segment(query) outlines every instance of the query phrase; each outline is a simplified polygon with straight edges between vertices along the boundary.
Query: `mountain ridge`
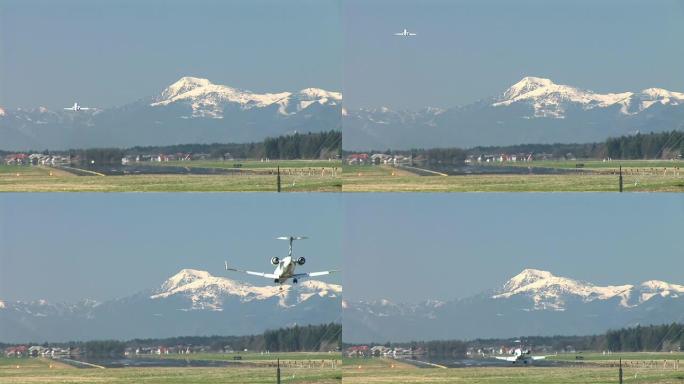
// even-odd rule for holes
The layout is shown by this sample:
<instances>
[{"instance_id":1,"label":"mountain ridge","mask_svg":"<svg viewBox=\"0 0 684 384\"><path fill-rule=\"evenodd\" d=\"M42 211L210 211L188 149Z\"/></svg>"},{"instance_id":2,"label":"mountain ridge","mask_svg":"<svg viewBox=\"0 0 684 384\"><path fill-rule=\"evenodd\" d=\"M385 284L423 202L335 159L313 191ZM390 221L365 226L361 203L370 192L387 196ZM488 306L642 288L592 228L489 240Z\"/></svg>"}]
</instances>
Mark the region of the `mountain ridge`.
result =
<instances>
[{"instance_id":1,"label":"mountain ridge","mask_svg":"<svg viewBox=\"0 0 684 384\"><path fill-rule=\"evenodd\" d=\"M427 340L432 339L467 339L501 337L512 337L523 334L545 336L560 334L588 334L604 332L609 329L642 324L658 324L684 320L684 286L657 280L648 280L641 283L603 286L566 277L556 276L548 271L528 268L510 278L499 287L468 297L444 301L428 300L418 303L395 303L385 299L370 301L344 299L342 304L343 312L351 314L345 317L345 341L350 342Z\"/></svg>"},{"instance_id":2,"label":"mountain ridge","mask_svg":"<svg viewBox=\"0 0 684 384\"><path fill-rule=\"evenodd\" d=\"M2 108L0 115L0 141L2 150L16 150L39 149L62 150L74 148L157 146L192 143L238 143L259 141L269 137L281 136L298 132L320 132L341 129L341 115L342 93L316 88L305 88L300 90L275 93L258 93L213 83L205 78L184 76L157 93L117 107L76 111L52 110L43 107L35 108Z\"/></svg>"},{"instance_id":3,"label":"mountain ridge","mask_svg":"<svg viewBox=\"0 0 684 384\"><path fill-rule=\"evenodd\" d=\"M259 286L223 277L213 276L208 272L194 269L182 269L155 288L145 290L129 296L101 302L87 299L74 303L50 303L44 300L29 301L0 301L0 342L19 342L29 340L78 340L112 338L120 339L179 336L186 335L231 334L235 335L257 333L268 329L297 324L321 324L339 320L342 289L340 285L314 280L304 281L297 285L282 285L282 291L276 286Z\"/></svg>"},{"instance_id":4,"label":"mountain ridge","mask_svg":"<svg viewBox=\"0 0 684 384\"><path fill-rule=\"evenodd\" d=\"M526 144L581 143L602 141L608 138L634 134L638 132L660 132L684 129L684 93L658 88L647 88L640 91L622 91L615 93L599 93L567 85L557 84L546 78L527 76L503 90L499 95L475 101L469 104L444 109L427 107L417 110L394 110L388 107L374 108L343 109L345 135L344 150L369 150L375 148L388 148L400 150L415 148L502 146Z\"/></svg>"}]
</instances>

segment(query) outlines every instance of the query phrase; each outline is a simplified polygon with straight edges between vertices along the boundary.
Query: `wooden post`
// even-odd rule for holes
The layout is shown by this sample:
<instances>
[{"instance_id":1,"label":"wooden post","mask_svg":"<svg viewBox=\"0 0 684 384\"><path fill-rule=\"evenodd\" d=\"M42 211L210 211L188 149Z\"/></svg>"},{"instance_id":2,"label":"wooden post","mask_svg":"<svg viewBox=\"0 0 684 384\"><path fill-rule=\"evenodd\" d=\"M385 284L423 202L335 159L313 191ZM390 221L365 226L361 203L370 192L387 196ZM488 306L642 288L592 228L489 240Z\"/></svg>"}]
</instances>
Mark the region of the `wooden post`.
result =
<instances>
[{"instance_id":1,"label":"wooden post","mask_svg":"<svg viewBox=\"0 0 684 384\"><path fill-rule=\"evenodd\" d=\"M279 359L278 357L277 364L277 384L281 384L281 375Z\"/></svg>"},{"instance_id":2,"label":"wooden post","mask_svg":"<svg viewBox=\"0 0 684 384\"><path fill-rule=\"evenodd\" d=\"M619 383L622 384L623 382L623 373L621 360L620 358L619 369Z\"/></svg>"},{"instance_id":3,"label":"wooden post","mask_svg":"<svg viewBox=\"0 0 684 384\"><path fill-rule=\"evenodd\" d=\"M277 170L277 192L281 192L281 179L279 167L278 165Z\"/></svg>"},{"instance_id":4,"label":"wooden post","mask_svg":"<svg viewBox=\"0 0 684 384\"><path fill-rule=\"evenodd\" d=\"M619 182L619 192L623 192L623 176L621 167L620 165Z\"/></svg>"}]
</instances>

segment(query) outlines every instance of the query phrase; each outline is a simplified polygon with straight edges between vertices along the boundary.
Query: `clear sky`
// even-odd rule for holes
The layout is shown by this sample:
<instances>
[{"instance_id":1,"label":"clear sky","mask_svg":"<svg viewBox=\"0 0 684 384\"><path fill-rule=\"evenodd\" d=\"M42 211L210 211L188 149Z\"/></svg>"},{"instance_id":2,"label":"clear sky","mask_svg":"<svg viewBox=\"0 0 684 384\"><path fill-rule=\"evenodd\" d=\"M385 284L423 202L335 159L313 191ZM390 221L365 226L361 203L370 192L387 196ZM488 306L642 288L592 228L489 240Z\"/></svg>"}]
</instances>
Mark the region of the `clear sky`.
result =
<instances>
[{"instance_id":1,"label":"clear sky","mask_svg":"<svg viewBox=\"0 0 684 384\"><path fill-rule=\"evenodd\" d=\"M555 82L603 92L634 91L650 87L660 87L684 92L684 43L684 0L553 0L345 0L343 18L345 40L344 51L345 105L349 108L385 106L414 109L430 106L451 107L497 95L526 75L551 78ZM410 39L391 35L405 28L418 34Z\"/></svg>"},{"instance_id":2,"label":"clear sky","mask_svg":"<svg viewBox=\"0 0 684 384\"><path fill-rule=\"evenodd\" d=\"M214 82L259 92L297 90L308 87L316 87L339 91L342 87L342 57L341 6L339 0L252 0L236 1L122 0L114 1L92 0L0 0L0 106L61 108L78 101L83 105L102 107L116 106L154 95L184 75L204 77Z\"/></svg>"},{"instance_id":3,"label":"clear sky","mask_svg":"<svg viewBox=\"0 0 684 384\"><path fill-rule=\"evenodd\" d=\"M341 196L337 194L273 194L269 193L221 194L56 194L0 194L0 300L33 300L43 298L49 301L70 301L88 298L99 300L123 297L147 289L157 289L164 280L184 268L205 270L216 276L225 276L262 285L273 284L267 279L223 271L223 263L226 259L233 265L256 271L272 272L271 257L287 255L287 242L273 239L283 235L306 235L311 238L295 243L294 254L308 258L302 271L316 271L340 268L342 212ZM340 275L331 275L319 279L332 283L341 283Z\"/></svg>"},{"instance_id":4,"label":"clear sky","mask_svg":"<svg viewBox=\"0 0 684 384\"><path fill-rule=\"evenodd\" d=\"M507 193L498 194L349 194L345 195L345 221L343 242L345 299L386 299L397 302L414 302L430 299L445 300L466 297L498 287L527 267L550 271L554 274L600 284L617 284L640 283L653 278L684 285L684 243L681 238L684 225L684 200L680 194L598 194L592 193L570 194Z\"/></svg>"}]
</instances>

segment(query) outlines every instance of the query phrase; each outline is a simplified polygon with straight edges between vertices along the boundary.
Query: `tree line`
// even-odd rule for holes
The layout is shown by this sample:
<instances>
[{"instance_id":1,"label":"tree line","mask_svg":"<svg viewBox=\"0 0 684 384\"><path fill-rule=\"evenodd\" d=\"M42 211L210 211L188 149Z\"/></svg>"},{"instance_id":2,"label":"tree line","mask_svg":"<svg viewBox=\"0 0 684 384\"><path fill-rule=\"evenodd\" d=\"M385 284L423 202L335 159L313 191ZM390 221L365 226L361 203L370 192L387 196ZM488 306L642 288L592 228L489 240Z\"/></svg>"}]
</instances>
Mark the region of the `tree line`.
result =
<instances>
[{"instance_id":1,"label":"tree line","mask_svg":"<svg viewBox=\"0 0 684 384\"><path fill-rule=\"evenodd\" d=\"M684 324L673 323L672 324L641 326L624 328L615 330L609 330L603 334L582 336L533 336L521 338L522 342L533 349L537 346L545 346L557 351L561 351L569 347L578 351L646 352L657 352L684 351ZM496 347L515 344L514 339L496 339L477 339L468 341L456 340L419 341L397 343L385 343L386 347L410 347L414 349L421 347L427 350L428 355L435 356L464 357L468 348L476 349ZM344 344L345 349L350 345Z\"/></svg>"},{"instance_id":2,"label":"tree line","mask_svg":"<svg viewBox=\"0 0 684 384\"><path fill-rule=\"evenodd\" d=\"M590 159L601 159L606 158L630 160L645 159L670 159L677 158L684 154L684 132L680 131L640 134L609 138L602 142L585 143L524 144L504 146L479 146L466 149L456 148L442 148L399 150L369 151L375 153L398 154L416 157L421 155L431 162L448 163L462 162L467 156L478 156L482 154L499 154L503 153L512 154L525 153L539 154L543 153L548 154L557 159L569 158Z\"/></svg>"},{"instance_id":3,"label":"tree line","mask_svg":"<svg viewBox=\"0 0 684 384\"><path fill-rule=\"evenodd\" d=\"M215 159L226 159L226 155L236 159L259 159L264 158L288 160L293 159L326 159L340 157L342 150L342 132L334 131L285 135L277 137L271 137L259 142L239 143L185 144L162 146L139 146L128 148L108 148L74 149L63 151L26 151L30 153L36 153L68 155L79 158L81 163L86 163L98 165L121 164L122 157L127 156L167 154L183 153L188 154L206 154ZM5 156L14 152L0 151L0 156Z\"/></svg>"},{"instance_id":4,"label":"tree line","mask_svg":"<svg viewBox=\"0 0 684 384\"><path fill-rule=\"evenodd\" d=\"M112 340L75 341L63 343L27 343L31 345L38 345L77 349L87 356L94 357L112 357L123 356L126 348L146 348L185 346L203 346L214 352L227 352L226 347L236 351L260 351L283 352L306 352L338 350L341 344L342 325L335 323L329 324L298 326L269 330L257 335L231 336L188 336L164 338L134 339L126 341ZM11 345L0 343L0 347L7 347Z\"/></svg>"}]
</instances>

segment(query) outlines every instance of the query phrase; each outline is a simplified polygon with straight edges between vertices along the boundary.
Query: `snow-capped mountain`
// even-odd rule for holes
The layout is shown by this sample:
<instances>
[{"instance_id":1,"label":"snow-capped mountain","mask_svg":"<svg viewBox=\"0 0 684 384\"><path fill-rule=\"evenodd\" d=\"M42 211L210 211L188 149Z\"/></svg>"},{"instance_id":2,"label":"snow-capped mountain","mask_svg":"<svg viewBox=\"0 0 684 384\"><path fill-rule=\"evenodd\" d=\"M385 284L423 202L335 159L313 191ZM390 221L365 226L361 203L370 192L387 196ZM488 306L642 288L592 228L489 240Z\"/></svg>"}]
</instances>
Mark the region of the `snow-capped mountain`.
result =
<instances>
[{"instance_id":1,"label":"snow-capped mountain","mask_svg":"<svg viewBox=\"0 0 684 384\"><path fill-rule=\"evenodd\" d=\"M0 308L0 342L20 342L30 340L47 340L54 341L109 338L126 339L140 337L166 337L186 335L206 335L217 334L234 335L258 333L268 329L297 324L317 324L340 320L341 286L314 280L308 280L296 285L283 285L282 291L276 286L257 286L222 277L213 276L205 271L183 269L163 282L158 288L128 297L99 303L91 300L86 300L76 303L49 303L43 300L34 302L2 301Z\"/></svg>"},{"instance_id":2,"label":"snow-capped mountain","mask_svg":"<svg viewBox=\"0 0 684 384\"><path fill-rule=\"evenodd\" d=\"M621 114L630 115L637 114L647 109L656 103L675 106L684 103L684 93L673 92L658 88L649 88L636 93L630 92L601 94L588 90L579 89L571 86L555 84L549 79L534 77L526 77L509 88L491 105L495 107L502 106L508 106L515 103L525 103L533 107L534 115L528 117L542 117L565 118L566 109L577 106L585 110L618 106Z\"/></svg>"},{"instance_id":3,"label":"snow-capped mountain","mask_svg":"<svg viewBox=\"0 0 684 384\"><path fill-rule=\"evenodd\" d=\"M127 147L139 145L162 145L192 143L235 142L259 141L266 137L298 132L317 132L341 128L341 93L315 88L307 88L294 92L258 93L213 83L208 79L185 76L154 95L116 108L85 110L75 112L62 110L52 111L43 107L31 109L13 109L3 108L0 114L0 150L14 150L42 148L57 149L99 147Z\"/></svg>"},{"instance_id":4,"label":"snow-capped mountain","mask_svg":"<svg viewBox=\"0 0 684 384\"><path fill-rule=\"evenodd\" d=\"M657 324L684 320L684 286L655 280L634 284L602 286L565 277L555 276L551 272L534 269L526 269L504 283L500 288L471 297L443 302L430 301L414 304L392 303L386 300L371 302L343 302L345 341L357 342L380 341L403 341L417 339L512 337L524 335L585 334L600 333L608 329L641 324Z\"/></svg>"},{"instance_id":5,"label":"snow-capped mountain","mask_svg":"<svg viewBox=\"0 0 684 384\"><path fill-rule=\"evenodd\" d=\"M556 84L550 79L528 76L509 87L498 96L445 110L430 108L415 112L403 111L394 111L388 108L374 109L345 110L343 115L345 127L345 149L438 147L453 146L463 148L477 146L507 145L531 143L580 142L602 141L608 137L645 132L655 132L684 129L684 94L659 88L650 88L639 91L623 91L615 93L599 93L567 85ZM407 116L412 119L397 119L396 116Z\"/></svg>"},{"instance_id":6,"label":"snow-capped mountain","mask_svg":"<svg viewBox=\"0 0 684 384\"><path fill-rule=\"evenodd\" d=\"M161 92L150 105L154 107L161 106L166 106L173 103L186 103L192 107L192 117L202 117L223 118L225 109L232 104L243 110L247 110L272 106L277 106L278 113L287 116L293 115L307 108L315 103L320 105L333 106L341 105L342 93L328 91L316 88L308 88L294 93L290 92L271 93L259 94L222 85L213 84L207 79L191 77L184 77L179 80Z\"/></svg>"}]
</instances>

